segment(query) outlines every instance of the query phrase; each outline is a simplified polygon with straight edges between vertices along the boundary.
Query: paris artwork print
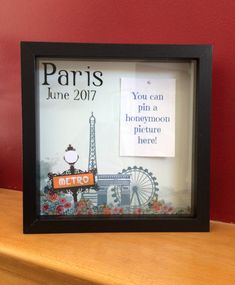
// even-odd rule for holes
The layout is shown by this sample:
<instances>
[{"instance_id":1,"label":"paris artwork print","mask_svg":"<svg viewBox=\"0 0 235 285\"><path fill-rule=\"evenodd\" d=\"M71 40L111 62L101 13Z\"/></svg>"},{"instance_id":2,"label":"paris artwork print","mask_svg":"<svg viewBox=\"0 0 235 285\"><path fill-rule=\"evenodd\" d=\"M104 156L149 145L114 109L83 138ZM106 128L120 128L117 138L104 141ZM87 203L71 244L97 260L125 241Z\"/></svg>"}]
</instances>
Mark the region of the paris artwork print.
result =
<instances>
[{"instance_id":1,"label":"paris artwork print","mask_svg":"<svg viewBox=\"0 0 235 285\"><path fill-rule=\"evenodd\" d=\"M208 45L156 45L67 43L21 42L23 145L23 233L117 232L172 231L209 231L210 141L210 105L212 58L212 47Z\"/></svg>"},{"instance_id":2,"label":"paris artwork print","mask_svg":"<svg viewBox=\"0 0 235 285\"><path fill-rule=\"evenodd\" d=\"M168 216L172 215L183 216L192 215L192 140L193 102L195 62L148 62L92 60L40 58L36 61L38 88L37 92L38 116L37 131L39 144L38 155L38 174L40 196L39 205L41 216L74 216L79 217L106 216Z\"/></svg>"}]
</instances>

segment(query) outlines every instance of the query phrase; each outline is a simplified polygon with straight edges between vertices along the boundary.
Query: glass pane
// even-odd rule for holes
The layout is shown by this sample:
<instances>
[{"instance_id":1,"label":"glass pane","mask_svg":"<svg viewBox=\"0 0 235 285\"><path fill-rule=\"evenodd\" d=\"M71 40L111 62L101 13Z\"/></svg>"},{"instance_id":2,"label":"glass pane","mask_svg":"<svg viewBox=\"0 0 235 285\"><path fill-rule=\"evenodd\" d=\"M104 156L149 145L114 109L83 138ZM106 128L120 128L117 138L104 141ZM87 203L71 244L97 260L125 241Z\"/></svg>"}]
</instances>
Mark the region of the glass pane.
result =
<instances>
[{"instance_id":1,"label":"glass pane","mask_svg":"<svg viewBox=\"0 0 235 285\"><path fill-rule=\"evenodd\" d=\"M40 194L40 215L74 215L78 216L91 215L162 215L166 216L173 215L184 216L193 214L193 187L192 183L193 145L194 130L193 126L195 90L196 61L173 62L125 61L102 61L67 59L38 58L37 63L37 97L38 101L37 112L38 122L37 126L38 146L37 158L39 162L38 175Z\"/></svg>"}]
</instances>

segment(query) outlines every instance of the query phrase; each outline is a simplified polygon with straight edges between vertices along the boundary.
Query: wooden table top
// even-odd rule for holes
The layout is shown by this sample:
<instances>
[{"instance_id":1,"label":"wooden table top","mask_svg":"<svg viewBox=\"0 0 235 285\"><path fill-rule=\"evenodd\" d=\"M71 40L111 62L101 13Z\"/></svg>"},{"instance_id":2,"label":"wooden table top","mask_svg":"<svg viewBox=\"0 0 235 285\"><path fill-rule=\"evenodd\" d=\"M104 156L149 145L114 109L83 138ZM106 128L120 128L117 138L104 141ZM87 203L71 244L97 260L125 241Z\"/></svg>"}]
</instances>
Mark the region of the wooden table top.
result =
<instances>
[{"instance_id":1,"label":"wooden table top","mask_svg":"<svg viewBox=\"0 0 235 285\"><path fill-rule=\"evenodd\" d=\"M23 235L22 230L22 192L0 189L0 216L1 220L0 241L0 266L1 272L0 279L4 280L3 284L58 284L109 284L113 285L140 284L153 285L202 284L235 284L235 225L216 222L211 222L211 232L207 233L95 233L65 234L45 234Z\"/></svg>"}]
</instances>

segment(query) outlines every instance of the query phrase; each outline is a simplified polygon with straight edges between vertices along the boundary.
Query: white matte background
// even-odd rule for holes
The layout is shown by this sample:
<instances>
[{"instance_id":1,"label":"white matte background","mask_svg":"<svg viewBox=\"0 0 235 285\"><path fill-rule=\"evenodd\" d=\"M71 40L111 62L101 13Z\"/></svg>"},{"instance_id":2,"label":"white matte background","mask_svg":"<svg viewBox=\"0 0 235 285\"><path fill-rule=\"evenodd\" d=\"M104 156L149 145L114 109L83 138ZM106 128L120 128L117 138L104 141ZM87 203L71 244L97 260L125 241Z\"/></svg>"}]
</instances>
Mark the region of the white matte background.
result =
<instances>
[{"instance_id":1,"label":"white matte background","mask_svg":"<svg viewBox=\"0 0 235 285\"><path fill-rule=\"evenodd\" d=\"M96 146L98 174L115 174L130 166L142 166L152 172L159 184L159 199L163 199L167 202L172 202L175 207L186 207L191 205L192 137L193 103L195 67L193 62L170 63L162 62L112 62L78 61L39 59L37 63L38 71L39 120L38 125L40 146L39 155L41 163L41 176L45 178L46 171L61 172L69 168L63 159L65 150L70 143L75 147L80 157L75 167L84 170L88 170L89 144L89 117L93 111L96 118ZM175 112L175 158L122 157L119 155L120 103L120 81L122 77L133 78L169 78L176 79ZM50 84L51 89L60 92L70 92L71 100L46 100L48 93L48 86L43 85L43 67L42 62L51 62L57 65L57 69L74 70L87 70L87 66L90 66L90 71L99 70L103 72L103 86L94 88L88 88L86 77L81 77L77 86L62 86L58 84L56 75L50 76L48 80ZM74 89L96 89L97 93L94 101L73 101ZM41 179L42 187L46 181Z\"/></svg>"}]
</instances>

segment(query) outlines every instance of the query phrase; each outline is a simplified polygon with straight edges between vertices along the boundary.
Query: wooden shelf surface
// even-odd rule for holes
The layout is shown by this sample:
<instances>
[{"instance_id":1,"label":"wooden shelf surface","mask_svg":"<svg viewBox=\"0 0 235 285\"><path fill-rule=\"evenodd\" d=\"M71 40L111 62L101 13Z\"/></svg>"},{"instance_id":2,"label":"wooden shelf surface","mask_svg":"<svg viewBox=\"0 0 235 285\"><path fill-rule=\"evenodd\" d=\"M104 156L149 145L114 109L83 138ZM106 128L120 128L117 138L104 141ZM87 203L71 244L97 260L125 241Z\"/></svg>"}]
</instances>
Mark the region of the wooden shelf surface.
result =
<instances>
[{"instance_id":1,"label":"wooden shelf surface","mask_svg":"<svg viewBox=\"0 0 235 285\"><path fill-rule=\"evenodd\" d=\"M8 285L55 284L65 285L91 284L126 285L131 284L162 285L195 284L199 285L204 284L235 284L235 225L216 222L211 222L211 233L100 233L23 235L22 230L22 192L0 189L0 216L1 220L0 231L0 284Z\"/></svg>"}]
</instances>

